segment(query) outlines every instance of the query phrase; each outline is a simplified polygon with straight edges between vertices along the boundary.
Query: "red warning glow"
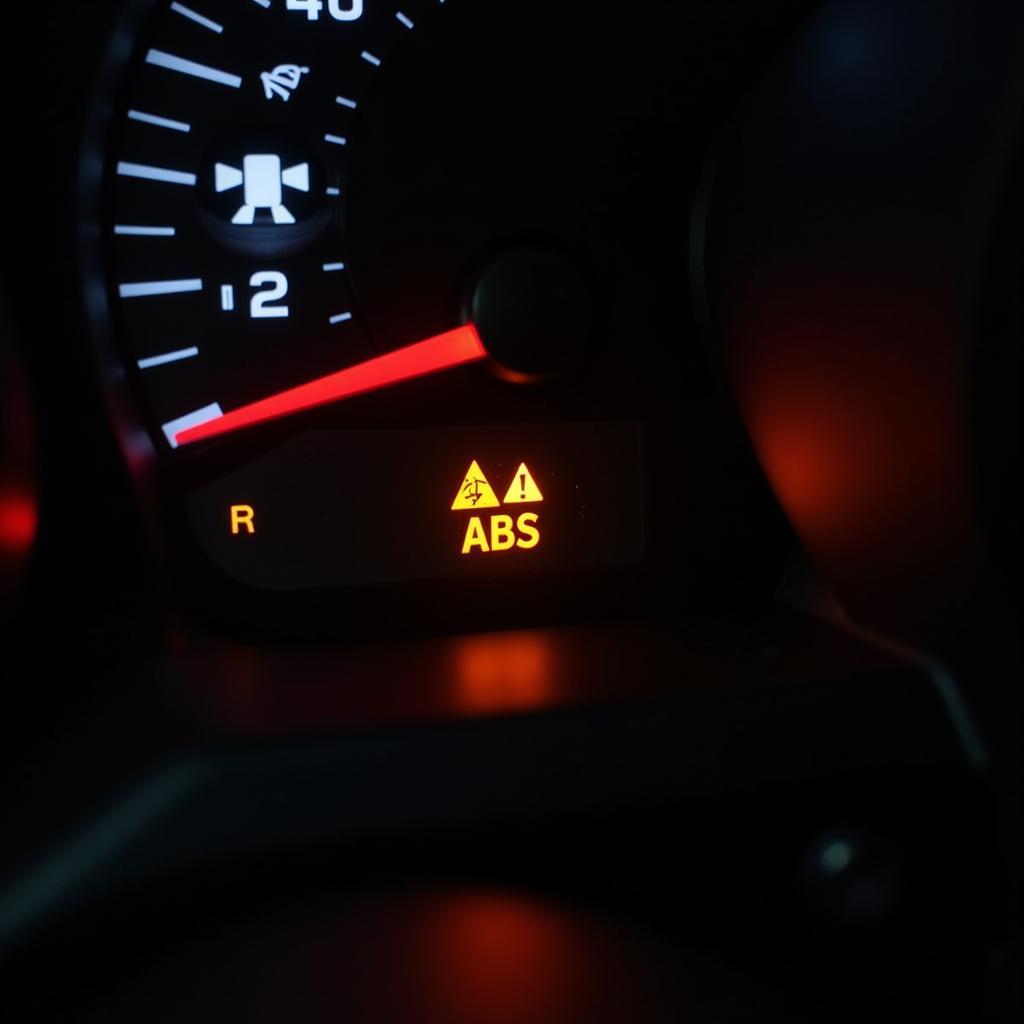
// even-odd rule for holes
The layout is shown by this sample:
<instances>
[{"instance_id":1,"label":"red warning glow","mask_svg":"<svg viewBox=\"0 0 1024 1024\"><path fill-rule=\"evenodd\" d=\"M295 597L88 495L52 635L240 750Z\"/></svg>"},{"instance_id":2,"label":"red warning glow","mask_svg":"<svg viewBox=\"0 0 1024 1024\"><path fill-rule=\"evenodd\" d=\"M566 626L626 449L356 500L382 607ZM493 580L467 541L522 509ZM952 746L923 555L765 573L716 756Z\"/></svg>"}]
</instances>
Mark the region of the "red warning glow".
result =
<instances>
[{"instance_id":1,"label":"red warning glow","mask_svg":"<svg viewBox=\"0 0 1024 1024\"><path fill-rule=\"evenodd\" d=\"M23 555L31 549L36 535L38 519L38 509L34 497L27 492L11 490L0 493L0 553L15 555Z\"/></svg>"}]
</instances>

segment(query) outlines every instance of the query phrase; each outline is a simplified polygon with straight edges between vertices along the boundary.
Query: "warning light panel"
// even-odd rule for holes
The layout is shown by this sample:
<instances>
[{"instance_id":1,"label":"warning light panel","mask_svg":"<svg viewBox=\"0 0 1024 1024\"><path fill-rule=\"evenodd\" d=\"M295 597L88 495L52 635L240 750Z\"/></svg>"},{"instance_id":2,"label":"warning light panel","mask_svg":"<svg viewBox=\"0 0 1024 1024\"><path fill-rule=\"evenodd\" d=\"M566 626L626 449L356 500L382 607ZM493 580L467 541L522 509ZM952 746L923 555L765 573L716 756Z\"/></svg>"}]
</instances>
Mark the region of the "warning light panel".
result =
<instances>
[{"instance_id":1,"label":"warning light panel","mask_svg":"<svg viewBox=\"0 0 1024 1024\"><path fill-rule=\"evenodd\" d=\"M540 545L539 513L524 513L515 518L511 515L493 513L488 516L472 516L467 522L461 548L461 555L488 554L518 550L532 550ZM477 460L473 460L452 507L453 511L500 507L501 503L482 470ZM504 504L542 503L544 498L525 462L521 462L506 492Z\"/></svg>"},{"instance_id":2,"label":"warning light panel","mask_svg":"<svg viewBox=\"0 0 1024 1024\"><path fill-rule=\"evenodd\" d=\"M189 496L189 518L207 554L230 576L256 588L282 591L447 579L484 581L638 563L644 551L642 428L632 422L589 422L581 424L520 424L407 430L311 430L292 437L226 477L201 486Z\"/></svg>"}]
</instances>

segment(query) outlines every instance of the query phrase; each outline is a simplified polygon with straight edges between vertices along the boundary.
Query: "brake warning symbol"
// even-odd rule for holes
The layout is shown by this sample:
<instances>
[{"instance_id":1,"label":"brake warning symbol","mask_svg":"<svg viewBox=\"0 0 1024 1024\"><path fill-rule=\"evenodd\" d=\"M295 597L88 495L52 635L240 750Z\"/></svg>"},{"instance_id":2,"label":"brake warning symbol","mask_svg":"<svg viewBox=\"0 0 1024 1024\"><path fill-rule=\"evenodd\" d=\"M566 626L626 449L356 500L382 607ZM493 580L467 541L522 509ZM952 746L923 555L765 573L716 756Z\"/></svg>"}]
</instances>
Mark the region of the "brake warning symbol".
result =
<instances>
[{"instance_id":1,"label":"brake warning symbol","mask_svg":"<svg viewBox=\"0 0 1024 1024\"><path fill-rule=\"evenodd\" d=\"M538 503L544 500L543 495L525 463L521 463L504 498L504 504L527 503Z\"/></svg>"},{"instance_id":2,"label":"brake warning symbol","mask_svg":"<svg viewBox=\"0 0 1024 1024\"><path fill-rule=\"evenodd\" d=\"M474 460L469 468L452 505L452 510L491 508L500 507L501 503L476 460Z\"/></svg>"}]
</instances>

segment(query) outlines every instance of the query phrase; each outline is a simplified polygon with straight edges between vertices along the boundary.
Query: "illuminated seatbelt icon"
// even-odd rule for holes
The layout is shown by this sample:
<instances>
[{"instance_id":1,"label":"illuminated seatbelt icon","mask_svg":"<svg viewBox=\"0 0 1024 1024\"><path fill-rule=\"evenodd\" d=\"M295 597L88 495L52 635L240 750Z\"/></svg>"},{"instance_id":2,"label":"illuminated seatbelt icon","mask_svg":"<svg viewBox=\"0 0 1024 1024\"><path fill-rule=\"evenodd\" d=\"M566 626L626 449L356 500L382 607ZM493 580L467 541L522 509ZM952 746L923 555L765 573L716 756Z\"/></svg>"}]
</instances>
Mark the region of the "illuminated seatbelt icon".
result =
<instances>
[{"instance_id":1,"label":"illuminated seatbelt icon","mask_svg":"<svg viewBox=\"0 0 1024 1024\"><path fill-rule=\"evenodd\" d=\"M309 73L311 68L291 64L277 66L270 72L264 72L260 75L267 100L271 100L276 96L287 102L298 87L301 81L301 76Z\"/></svg>"},{"instance_id":2,"label":"illuminated seatbelt icon","mask_svg":"<svg viewBox=\"0 0 1024 1024\"><path fill-rule=\"evenodd\" d=\"M239 225L253 225L257 210L269 209L275 225L295 223L295 218L283 204L283 190L285 186L303 192L310 192L310 170L307 162L283 170L280 156L264 154L244 156L242 170L218 162L215 166L215 188L218 194L244 185L244 204L232 218L232 223Z\"/></svg>"}]
</instances>

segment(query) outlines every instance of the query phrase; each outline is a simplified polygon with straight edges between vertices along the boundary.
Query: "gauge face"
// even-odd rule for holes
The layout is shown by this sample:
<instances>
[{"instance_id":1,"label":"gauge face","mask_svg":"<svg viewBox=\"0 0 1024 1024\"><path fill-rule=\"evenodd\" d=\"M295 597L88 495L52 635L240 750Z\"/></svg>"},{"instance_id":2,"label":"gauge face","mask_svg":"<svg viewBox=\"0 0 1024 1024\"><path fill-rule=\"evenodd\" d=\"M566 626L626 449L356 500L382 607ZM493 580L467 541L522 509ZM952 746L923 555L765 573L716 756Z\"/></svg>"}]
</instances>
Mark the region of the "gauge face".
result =
<instances>
[{"instance_id":1,"label":"gauge face","mask_svg":"<svg viewBox=\"0 0 1024 1024\"><path fill-rule=\"evenodd\" d=\"M687 302L686 232L705 145L688 137L703 115L693 67L725 65L700 42L720 5L613 4L446 0L159 0L141 4L104 135L103 262L112 333L167 478L184 498L190 525L207 555L231 577L257 587L284 590L639 565L650 555L652 485L670 538L680 535L681 437L708 430L706 381L696 375Z\"/></svg>"},{"instance_id":2,"label":"gauge face","mask_svg":"<svg viewBox=\"0 0 1024 1024\"><path fill-rule=\"evenodd\" d=\"M556 97L541 121L535 81L491 111L481 109L470 84L484 75L479 56L459 57L466 40L516 14L514 5L496 5L488 19L473 13L458 27L459 3L413 0L402 8L356 0L205 3L201 9L160 0L117 111L116 151L109 162L111 293L134 374L142 387L157 445L171 450L402 381L482 361L507 380L523 383L561 374L597 354L600 295L579 242L600 222L601 209L578 208L593 183L577 176L586 160L607 158L607 133L599 131L573 159L573 177L566 180L566 159L581 140ZM412 357L351 378L335 379L337 372L439 337L446 339ZM450 333L472 319L477 335ZM561 122L566 142L546 137Z\"/></svg>"},{"instance_id":3,"label":"gauge face","mask_svg":"<svg viewBox=\"0 0 1024 1024\"><path fill-rule=\"evenodd\" d=\"M350 137L371 78L401 56L402 35L418 30L411 14L392 12L387 26L358 0L302 3L160 4L122 109L121 155L112 166L113 268L118 308L137 371L165 445L176 449L181 431L365 359L374 352L356 310L343 227ZM444 11L414 5L419 25Z\"/></svg>"}]
</instances>

